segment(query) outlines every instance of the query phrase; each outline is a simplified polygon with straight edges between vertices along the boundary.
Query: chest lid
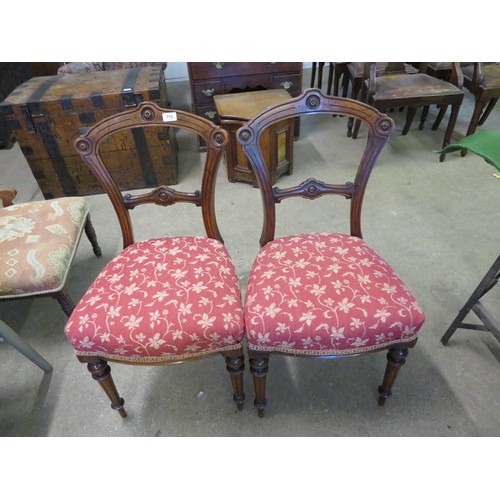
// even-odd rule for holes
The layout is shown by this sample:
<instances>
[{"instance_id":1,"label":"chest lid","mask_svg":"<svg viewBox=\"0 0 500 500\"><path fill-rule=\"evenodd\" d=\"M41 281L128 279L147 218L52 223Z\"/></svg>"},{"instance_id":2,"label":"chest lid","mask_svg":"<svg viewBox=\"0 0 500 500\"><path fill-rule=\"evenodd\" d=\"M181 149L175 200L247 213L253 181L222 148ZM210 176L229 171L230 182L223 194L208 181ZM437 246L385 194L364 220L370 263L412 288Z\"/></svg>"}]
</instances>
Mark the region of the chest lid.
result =
<instances>
[{"instance_id":1,"label":"chest lid","mask_svg":"<svg viewBox=\"0 0 500 500\"><path fill-rule=\"evenodd\" d=\"M157 66L146 66L127 69L58 75L43 77L34 77L17 87L0 105L2 107L28 106L32 114L41 113L46 109L84 111L92 108L109 109L121 109L136 106L144 100L158 101L160 97L160 80L162 69Z\"/></svg>"}]
</instances>

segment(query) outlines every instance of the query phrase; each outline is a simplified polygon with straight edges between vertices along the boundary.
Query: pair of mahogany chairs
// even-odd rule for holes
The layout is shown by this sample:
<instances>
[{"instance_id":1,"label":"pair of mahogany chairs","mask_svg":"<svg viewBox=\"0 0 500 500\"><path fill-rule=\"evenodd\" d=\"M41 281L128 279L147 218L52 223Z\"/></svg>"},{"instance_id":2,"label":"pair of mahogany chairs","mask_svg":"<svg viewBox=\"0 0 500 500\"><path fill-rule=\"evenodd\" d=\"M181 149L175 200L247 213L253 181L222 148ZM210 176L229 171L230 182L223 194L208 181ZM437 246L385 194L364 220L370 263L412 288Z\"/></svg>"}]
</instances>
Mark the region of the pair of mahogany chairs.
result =
<instances>
[{"instance_id":1,"label":"pair of mahogany chairs","mask_svg":"<svg viewBox=\"0 0 500 500\"><path fill-rule=\"evenodd\" d=\"M111 375L110 362L138 365L161 365L195 360L216 354L223 355L232 384L233 399L239 409L243 408L245 397L243 386L244 358L247 353L254 382L256 408L262 417L266 403L266 379L270 355L279 354L312 358L334 358L383 351L388 351L385 373L378 391L380 406L390 396L395 379L411 348L415 345L424 316L414 297L386 261L362 239L361 214L364 195L371 172L394 126L392 120L371 106L345 98L326 96L316 89L309 89L300 96L271 107L252 119L238 131L237 137L250 161L260 188L263 205L263 226L260 251L253 263L243 304L237 274L216 222L215 187L218 167L229 139L226 131L204 118L180 110L167 110L149 102L102 120L75 141L76 148L111 200L123 235L123 250L104 267L75 307L65 327L65 332L77 355L109 397L112 407L124 418L127 414ZM360 120L369 128L367 142L359 158L353 158L352 179L344 183L329 183L310 178L290 188L273 187L262 153L260 138L264 130L275 123L297 117L337 114ZM136 127L168 127L197 133L208 146L199 188L192 192L180 192L170 187L160 186L144 194L122 194L99 154L99 147L112 133ZM276 204L299 197L314 200L327 195L337 195L350 201L350 232L305 233L276 237ZM167 207L176 203L188 203L200 208L206 236L163 236L143 241L135 241L130 210L139 211L144 203Z\"/></svg>"}]
</instances>

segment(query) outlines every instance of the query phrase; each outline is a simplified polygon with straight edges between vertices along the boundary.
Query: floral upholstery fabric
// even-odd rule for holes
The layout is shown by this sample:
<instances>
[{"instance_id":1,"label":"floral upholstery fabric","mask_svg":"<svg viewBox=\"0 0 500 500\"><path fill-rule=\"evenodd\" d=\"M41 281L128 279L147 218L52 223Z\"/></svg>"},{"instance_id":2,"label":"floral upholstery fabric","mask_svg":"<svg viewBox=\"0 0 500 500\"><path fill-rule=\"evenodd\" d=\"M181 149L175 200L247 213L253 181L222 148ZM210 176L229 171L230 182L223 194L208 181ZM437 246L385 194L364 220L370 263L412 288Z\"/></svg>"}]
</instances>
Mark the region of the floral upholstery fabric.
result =
<instances>
[{"instance_id":1,"label":"floral upholstery fabric","mask_svg":"<svg viewBox=\"0 0 500 500\"><path fill-rule=\"evenodd\" d=\"M58 199L16 204L0 209L0 298L17 297L59 291L63 286L86 220L88 210L83 197L67 197Z\"/></svg>"},{"instance_id":2,"label":"floral upholstery fabric","mask_svg":"<svg viewBox=\"0 0 500 500\"><path fill-rule=\"evenodd\" d=\"M79 355L100 356L116 360L149 363L188 358L198 355L234 349L242 340L244 334L242 305L236 272L225 247L218 240L202 237L181 237L177 238L161 238L134 243L126 248L106 266L77 305L66 326L67 337Z\"/></svg>"},{"instance_id":3,"label":"floral upholstery fabric","mask_svg":"<svg viewBox=\"0 0 500 500\"><path fill-rule=\"evenodd\" d=\"M245 302L245 320L249 347L260 350L311 355L343 355L360 353L415 339L425 318L415 299L387 263L360 238L339 234L318 233L286 237L273 240L262 248L253 266L248 283Z\"/></svg>"}]
</instances>

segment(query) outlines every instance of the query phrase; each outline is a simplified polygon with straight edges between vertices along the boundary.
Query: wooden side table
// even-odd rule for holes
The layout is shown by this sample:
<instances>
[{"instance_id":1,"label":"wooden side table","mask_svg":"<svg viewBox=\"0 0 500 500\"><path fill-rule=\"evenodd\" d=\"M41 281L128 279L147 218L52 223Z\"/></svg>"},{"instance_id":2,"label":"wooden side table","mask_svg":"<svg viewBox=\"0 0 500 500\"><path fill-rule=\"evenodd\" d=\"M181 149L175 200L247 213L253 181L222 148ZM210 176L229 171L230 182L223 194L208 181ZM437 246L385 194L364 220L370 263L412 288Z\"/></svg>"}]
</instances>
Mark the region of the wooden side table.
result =
<instances>
[{"instance_id":1,"label":"wooden side table","mask_svg":"<svg viewBox=\"0 0 500 500\"><path fill-rule=\"evenodd\" d=\"M290 99L290 95L286 90L276 89L272 90L256 91L213 96L214 101L220 125L229 132L230 139L226 152L226 159L228 179L231 182L249 182L257 188L257 181L246 156L241 146L236 139L236 131L251 118L271 106ZM270 172L271 182L275 183L277 178L286 173L291 175L293 167L294 120L289 118L271 126L262 135L264 159Z\"/></svg>"},{"instance_id":2,"label":"wooden side table","mask_svg":"<svg viewBox=\"0 0 500 500\"><path fill-rule=\"evenodd\" d=\"M193 62L187 64L188 68L191 91L192 107L193 113L197 114L217 123L218 119L214 101L216 95L254 91L277 89L287 90L293 98L300 95L302 91L303 62ZM300 132L300 119L296 118L295 123L294 135L298 139ZM199 145L200 151L205 151L206 147L200 140Z\"/></svg>"}]
</instances>

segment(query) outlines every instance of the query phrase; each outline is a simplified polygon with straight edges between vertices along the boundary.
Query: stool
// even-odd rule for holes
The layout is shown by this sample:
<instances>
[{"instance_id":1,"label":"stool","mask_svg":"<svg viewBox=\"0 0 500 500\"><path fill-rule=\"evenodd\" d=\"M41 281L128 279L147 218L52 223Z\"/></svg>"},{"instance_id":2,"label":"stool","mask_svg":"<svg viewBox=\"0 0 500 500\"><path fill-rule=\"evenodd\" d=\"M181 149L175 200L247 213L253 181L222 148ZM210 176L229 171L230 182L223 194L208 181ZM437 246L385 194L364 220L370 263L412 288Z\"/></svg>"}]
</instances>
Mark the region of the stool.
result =
<instances>
[{"instance_id":1,"label":"stool","mask_svg":"<svg viewBox=\"0 0 500 500\"><path fill-rule=\"evenodd\" d=\"M257 187L256 179L242 148L238 143L236 137L237 130L253 117L270 106L289 100L292 96L285 90L281 89L267 90L217 95L213 97L220 125L229 132L230 138L226 151L226 159L228 178L229 182L250 182L253 186ZM293 161L294 119L288 119L273 125L266 130L261 139L264 145L263 150L264 159L268 167L272 184L276 182L277 178L286 173L292 174Z\"/></svg>"}]
</instances>

